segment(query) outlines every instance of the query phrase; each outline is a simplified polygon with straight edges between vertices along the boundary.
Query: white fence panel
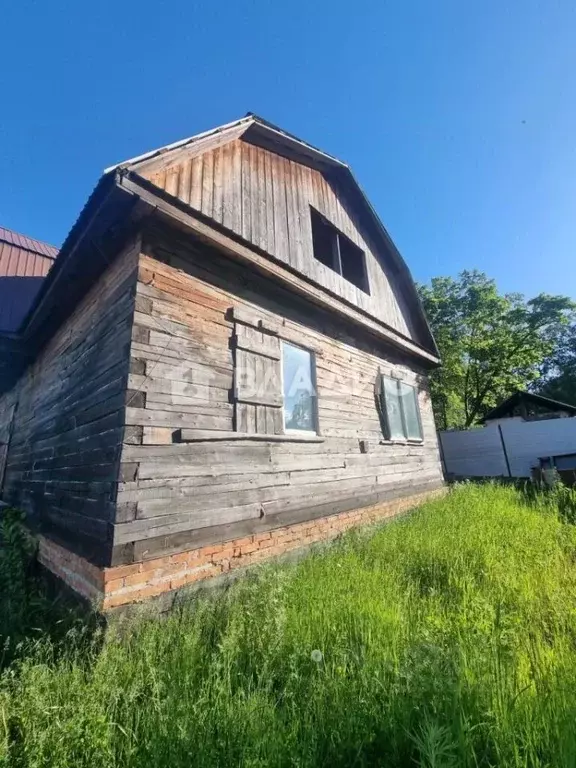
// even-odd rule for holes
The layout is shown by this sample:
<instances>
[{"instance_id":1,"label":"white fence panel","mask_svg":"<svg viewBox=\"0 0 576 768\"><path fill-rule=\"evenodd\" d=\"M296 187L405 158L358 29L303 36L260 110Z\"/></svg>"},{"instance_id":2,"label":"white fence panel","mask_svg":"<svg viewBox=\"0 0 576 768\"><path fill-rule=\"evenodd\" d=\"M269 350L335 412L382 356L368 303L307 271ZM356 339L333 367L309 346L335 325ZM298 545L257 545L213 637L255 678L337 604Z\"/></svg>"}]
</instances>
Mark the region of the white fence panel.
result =
<instances>
[{"instance_id":1,"label":"white fence panel","mask_svg":"<svg viewBox=\"0 0 576 768\"><path fill-rule=\"evenodd\" d=\"M499 420L510 468L510 474L515 477L530 477L532 468L538 467L540 458L576 452L576 417L525 422L517 419ZM446 472L461 477L508 476L508 469L498 425L493 424L486 427L467 431L449 431L439 433Z\"/></svg>"},{"instance_id":2,"label":"white fence panel","mask_svg":"<svg viewBox=\"0 0 576 768\"><path fill-rule=\"evenodd\" d=\"M508 472L499 433L497 428L482 428L468 431L451 431L441 432L440 436L446 472L461 477L468 477L507 476Z\"/></svg>"},{"instance_id":3,"label":"white fence panel","mask_svg":"<svg viewBox=\"0 0 576 768\"><path fill-rule=\"evenodd\" d=\"M532 468L539 465L539 458L544 457L576 452L576 417L524 422L511 420L507 423L501 422L502 431L509 459L512 475L516 477L530 477Z\"/></svg>"}]
</instances>

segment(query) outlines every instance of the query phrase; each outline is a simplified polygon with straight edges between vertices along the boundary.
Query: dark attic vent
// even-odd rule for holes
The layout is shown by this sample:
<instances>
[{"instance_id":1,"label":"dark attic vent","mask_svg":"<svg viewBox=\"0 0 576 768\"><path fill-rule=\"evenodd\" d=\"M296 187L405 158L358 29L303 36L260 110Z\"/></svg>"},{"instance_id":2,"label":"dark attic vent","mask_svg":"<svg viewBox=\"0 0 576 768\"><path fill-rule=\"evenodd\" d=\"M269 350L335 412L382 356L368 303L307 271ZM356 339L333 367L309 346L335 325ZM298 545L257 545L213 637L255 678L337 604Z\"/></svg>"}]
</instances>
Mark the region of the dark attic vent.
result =
<instances>
[{"instance_id":1,"label":"dark attic vent","mask_svg":"<svg viewBox=\"0 0 576 768\"><path fill-rule=\"evenodd\" d=\"M313 248L313 254L315 259L334 271L366 293L370 293L366 267L365 252L335 227L320 213L311 207L311 217Z\"/></svg>"}]
</instances>

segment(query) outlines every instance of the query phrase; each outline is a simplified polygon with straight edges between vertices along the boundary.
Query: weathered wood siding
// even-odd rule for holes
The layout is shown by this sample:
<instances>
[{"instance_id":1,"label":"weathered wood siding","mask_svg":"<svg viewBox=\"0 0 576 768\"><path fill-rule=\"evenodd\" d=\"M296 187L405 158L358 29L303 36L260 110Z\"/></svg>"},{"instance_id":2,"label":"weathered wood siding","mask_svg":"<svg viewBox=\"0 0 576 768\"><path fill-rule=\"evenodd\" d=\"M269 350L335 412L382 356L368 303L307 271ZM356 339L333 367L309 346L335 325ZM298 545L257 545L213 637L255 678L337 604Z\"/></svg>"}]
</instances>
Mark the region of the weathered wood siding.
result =
<instances>
[{"instance_id":1,"label":"weathered wood siding","mask_svg":"<svg viewBox=\"0 0 576 768\"><path fill-rule=\"evenodd\" d=\"M345 197L321 172L236 138L236 140L215 148L196 147L192 157L188 153L166 168L142 173L154 183L322 286L364 310L406 336L418 341L408 306L402 291L400 278L394 270L390 257L377 248L363 229L357 217L347 204ZM370 291L369 295L314 258L313 254L310 206L314 207L365 252Z\"/></svg>"},{"instance_id":2,"label":"weathered wood siding","mask_svg":"<svg viewBox=\"0 0 576 768\"><path fill-rule=\"evenodd\" d=\"M118 464L124 426L124 408L139 245L132 244L113 263L76 308L68 320L55 334L12 390L0 398L0 413L7 413L13 404L15 409L7 458L2 496L4 500L27 511L41 529L64 543L66 547L87 557L97 564L109 564Z\"/></svg>"},{"instance_id":3,"label":"weathered wood siding","mask_svg":"<svg viewBox=\"0 0 576 768\"><path fill-rule=\"evenodd\" d=\"M311 309L295 296L203 246L194 247L171 232L158 230L149 233L139 267L126 418L126 441L123 447L114 542L126 562L200 545L364 505L442 484L437 442L426 376L411 363L351 332L327 313ZM280 337L315 351L320 441L304 442L231 434L235 428L232 398L234 314L239 311L255 314L279 329ZM423 444L384 444L374 398L374 382L379 371L396 374L418 387L424 435ZM176 442L180 429L190 442Z\"/></svg>"}]
</instances>

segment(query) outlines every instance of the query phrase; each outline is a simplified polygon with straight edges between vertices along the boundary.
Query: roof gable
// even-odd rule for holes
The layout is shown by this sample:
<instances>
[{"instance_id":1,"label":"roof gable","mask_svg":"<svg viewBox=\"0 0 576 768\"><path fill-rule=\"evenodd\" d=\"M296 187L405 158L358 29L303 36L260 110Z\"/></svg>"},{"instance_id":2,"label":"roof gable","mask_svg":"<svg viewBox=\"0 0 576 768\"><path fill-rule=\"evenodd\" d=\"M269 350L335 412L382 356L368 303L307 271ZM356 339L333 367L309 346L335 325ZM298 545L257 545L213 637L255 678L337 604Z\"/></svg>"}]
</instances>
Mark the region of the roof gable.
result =
<instances>
[{"instance_id":1,"label":"roof gable","mask_svg":"<svg viewBox=\"0 0 576 768\"><path fill-rule=\"evenodd\" d=\"M308 174L308 182L314 187L307 203L320 209L333 224L354 240L355 228L345 227L351 220L362 236L356 245L373 254L380 267L381 275L373 268L376 291L371 299L352 285L345 285L339 275L330 275L326 268L315 266L322 274L317 282L387 323L398 332L415 341L437 356L437 350L408 268L369 201L361 189L347 164L250 113L244 118L131 159L107 170L125 169L146 178L173 196L178 198L299 271L305 271L298 253L284 254L276 241L272 247L269 236L266 240L262 231L269 223L257 223L257 216L265 217L263 209L270 207L267 191L253 179L254 175L266 175L266 183L274 187L277 177L292 184L293 192L286 191L286 215L290 220L290 205L304 230L309 227L307 207L298 196L301 185L306 183L306 173L294 166L309 169L322 177L319 181ZM225 184L240 185L236 195L244 195L242 202L256 200L256 211L249 214L250 222L235 222ZM296 232L286 232L292 251L299 248L299 239L308 237L305 230L301 235ZM252 156L246 146L261 149L259 156ZM266 153L283 159L284 163L273 160ZM322 211L322 203L326 203L328 210Z\"/></svg>"},{"instance_id":2,"label":"roof gable","mask_svg":"<svg viewBox=\"0 0 576 768\"><path fill-rule=\"evenodd\" d=\"M346 164L253 114L249 113L245 117L159 148L106 168L105 173L122 168L126 168L135 171L141 175L152 173L177 162L179 158L186 156L192 157L220 146L243 136L247 141L264 146L268 144L278 153L293 159L297 157L300 162L306 162L313 167L323 167L334 166L348 168Z\"/></svg>"}]
</instances>

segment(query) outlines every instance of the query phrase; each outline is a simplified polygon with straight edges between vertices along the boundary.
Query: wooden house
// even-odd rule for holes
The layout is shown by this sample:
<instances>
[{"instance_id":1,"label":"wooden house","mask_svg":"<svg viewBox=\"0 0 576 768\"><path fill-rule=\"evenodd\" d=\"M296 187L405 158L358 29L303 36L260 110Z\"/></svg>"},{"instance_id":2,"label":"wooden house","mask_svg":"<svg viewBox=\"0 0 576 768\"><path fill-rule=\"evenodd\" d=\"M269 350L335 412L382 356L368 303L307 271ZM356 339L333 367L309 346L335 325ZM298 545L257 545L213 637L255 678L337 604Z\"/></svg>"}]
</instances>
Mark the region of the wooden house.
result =
<instances>
[{"instance_id":1,"label":"wooden house","mask_svg":"<svg viewBox=\"0 0 576 768\"><path fill-rule=\"evenodd\" d=\"M109 168L101 178L72 229L18 336L13 356L21 362L17 382L0 397L0 438L6 449L1 475L3 501L24 509L39 532L41 562L82 595L109 609L160 595L169 603L181 587L332 536L351 526L399 513L442 488L442 475L427 378L439 357L408 269L347 165L259 118L251 116Z\"/></svg>"},{"instance_id":2,"label":"wooden house","mask_svg":"<svg viewBox=\"0 0 576 768\"><path fill-rule=\"evenodd\" d=\"M517 391L487 413L480 422L486 426L496 424L508 419L519 419L523 421L532 421L565 418L572 418L576 416L576 406L565 403L534 393L523 391Z\"/></svg>"}]
</instances>

